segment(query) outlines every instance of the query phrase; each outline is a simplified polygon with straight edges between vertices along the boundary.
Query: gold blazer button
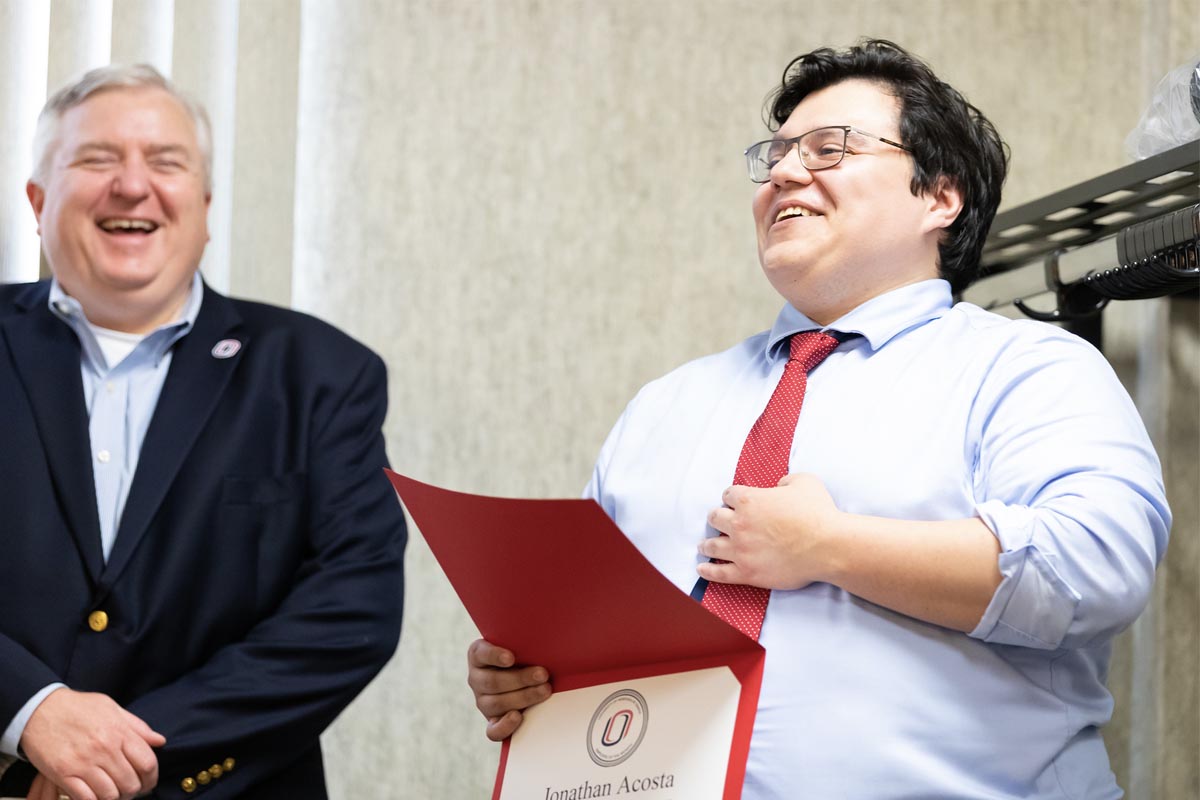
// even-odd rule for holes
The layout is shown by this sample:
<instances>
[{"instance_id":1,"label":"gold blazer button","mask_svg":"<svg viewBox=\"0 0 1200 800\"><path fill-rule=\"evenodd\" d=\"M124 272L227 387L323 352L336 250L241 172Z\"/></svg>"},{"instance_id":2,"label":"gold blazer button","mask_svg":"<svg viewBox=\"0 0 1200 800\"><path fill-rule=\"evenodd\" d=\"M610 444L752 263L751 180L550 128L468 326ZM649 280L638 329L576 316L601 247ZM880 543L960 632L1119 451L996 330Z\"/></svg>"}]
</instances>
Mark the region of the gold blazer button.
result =
<instances>
[{"instance_id":1,"label":"gold blazer button","mask_svg":"<svg viewBox=\"0 0 1200 800\"><path fill-rule=\"evenodd\" d=\"M88 617L88 624L91 630L95 632L102 632L107 629L109 620L107 613L102 610L95 610Z\"/></svg>"},{"instance_id":2,"label":"gold blazer button","mask_svg":"<svg viewBox=\"0 0 1200 800\"><path fill-rule=\"evenodd\" d=\"M197 785L195 779L188 777L181 780L181 787L185 793L192 793L196 791Z\"/></svg>"},{"instance_id":3,"label":"gold blazer button","mask_svg":"<svg viewBox=\"0 0 1200 800\"><path fill-rule=\"evenodd\" d=\"M203 786L211 783L212 777L207 770L201 770L196 776L196 782Z\"/></svg>"},{"instance_id":4,"label":"gold blazer button","mask_svg":"<svg viewBox=\"0 0 1200 800\"><path fill-rule=\"evenodd\" d=\"M223 763L223 768L225 773L231 772L235 768L236 762L232 757L225 759Z\"/></svg>"},{"instance_id":5,"label":"gold blazer button","mask_svg":"<svg viewBox=\"0 0 1200 800\"><path fill-rule=\"evenodd\" d=\"M208 770L208 774L214 779L218 779L222 777L223 773L223 767L219 764L213 764Z\"/></svg>"}]
</instances>

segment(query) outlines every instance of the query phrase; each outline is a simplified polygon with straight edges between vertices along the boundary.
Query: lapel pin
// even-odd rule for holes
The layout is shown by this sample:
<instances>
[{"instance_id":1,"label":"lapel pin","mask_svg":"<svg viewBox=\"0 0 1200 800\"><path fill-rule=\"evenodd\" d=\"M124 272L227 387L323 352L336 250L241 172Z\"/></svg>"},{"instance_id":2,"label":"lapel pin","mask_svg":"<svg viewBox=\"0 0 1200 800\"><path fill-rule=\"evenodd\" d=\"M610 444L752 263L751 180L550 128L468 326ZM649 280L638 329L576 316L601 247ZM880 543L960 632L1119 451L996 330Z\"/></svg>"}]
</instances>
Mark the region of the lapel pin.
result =
<instances>
[{"instance_id":1,"label":"lapel pin","mask_svg":"<svg viewBox=\"0 0 1200 800\"><path fill-rule=\"evenodd\" d=\"M227 359L232 357L238 353L242 346L240 341L235 339L223 339L213 346L211 353L214 358L221 359Z\"/></svg>"}]
</instances>

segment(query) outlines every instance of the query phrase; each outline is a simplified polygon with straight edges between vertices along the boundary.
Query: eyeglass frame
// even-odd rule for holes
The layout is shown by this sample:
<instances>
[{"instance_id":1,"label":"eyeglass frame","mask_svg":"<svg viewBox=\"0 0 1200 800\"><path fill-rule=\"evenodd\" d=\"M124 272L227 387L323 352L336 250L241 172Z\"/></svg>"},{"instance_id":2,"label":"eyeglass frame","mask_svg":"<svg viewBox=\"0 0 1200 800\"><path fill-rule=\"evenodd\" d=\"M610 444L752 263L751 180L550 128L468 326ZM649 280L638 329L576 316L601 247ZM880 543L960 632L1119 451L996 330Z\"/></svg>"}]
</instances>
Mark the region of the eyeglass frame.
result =
<instances>
[{"instance_id":1,"label":"eyeglass frame","mask_svg":"<svg viewBox=\"0 0 1200 800\"><path fill-rule=\"evenodd\" d=\"M797 154L806 170L813 172L840 166L846 155L846 146L850 132L885 143L910 153L914 152L911 148L898 142L864 131L853 126L842 125L821 126L794 137L783 139L770 139L757 142L744 149L747 166L751 181L757 184L763 184L770 181L769 171L792 151L794 145L798 145L801 139L820 130L839 129L843 131L843 139L840 156L837 161L831 164L812 167L805 162L803 150L796 148ZM751 152L765 145L778 144L788 145L781 159L768 168L768 177L762 180L755 180Z\"/></svg>"}]
</instances>

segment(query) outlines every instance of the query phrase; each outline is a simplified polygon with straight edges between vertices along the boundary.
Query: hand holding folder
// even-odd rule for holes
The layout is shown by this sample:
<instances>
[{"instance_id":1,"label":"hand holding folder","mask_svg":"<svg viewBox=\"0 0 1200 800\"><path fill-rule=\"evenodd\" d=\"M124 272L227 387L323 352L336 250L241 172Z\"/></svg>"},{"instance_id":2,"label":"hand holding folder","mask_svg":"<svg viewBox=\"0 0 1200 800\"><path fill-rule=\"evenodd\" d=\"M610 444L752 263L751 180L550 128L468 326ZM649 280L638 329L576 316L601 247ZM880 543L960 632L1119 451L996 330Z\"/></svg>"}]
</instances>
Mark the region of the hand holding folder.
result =
<instances>
[{"instance_id":1,"label":"hand holding folder","mask_svg":"<svg viewBox=\"0 0 1200 800\"><path fill-rule=\"evenodd\" d=\"M521 662L548 669L555 694L526 711L524 723L503 745L493 799L597 797L620 791L650 792L644 797L734 800L740 796L765 654L761 646L714 616L663 578L591 500L523 500L475 496L441 489L389 472L390 479L485 640L512 651Z\"/></svg>"}]
</instances>

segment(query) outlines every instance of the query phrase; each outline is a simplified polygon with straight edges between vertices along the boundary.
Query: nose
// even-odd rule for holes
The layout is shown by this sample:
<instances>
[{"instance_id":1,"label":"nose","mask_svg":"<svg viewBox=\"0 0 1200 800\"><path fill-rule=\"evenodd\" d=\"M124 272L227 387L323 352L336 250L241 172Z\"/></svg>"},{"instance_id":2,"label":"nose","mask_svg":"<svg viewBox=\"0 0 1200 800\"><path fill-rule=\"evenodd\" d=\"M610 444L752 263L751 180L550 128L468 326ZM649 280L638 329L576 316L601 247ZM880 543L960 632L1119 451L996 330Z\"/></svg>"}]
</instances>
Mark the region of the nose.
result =
<instances>
[{"instance_id":1,"label":"nose","mask_svg":"<svg viewBox=\"0 0 1200 800\"><path fill-rule=\"evenodd\" d=\"M789 148L783 157L770 170L771 182L777 185L782 185L788 183L807 183L812 181L812 174L804 165L800 156L799 143L795 141Z\"/></svg>"},{"instance_id":2,"label":"nose","mask_svg":"<svg viewBox=\"0 0 1200 800\"><path fill-rule=\"evenodd\" d=\"M141 159L136 157L123 160L119 168L113 176L111 187L112 194L121 198L133 200L139 200L150 194L150 174L148 165Z\"/></svg>"}]
</instances>

